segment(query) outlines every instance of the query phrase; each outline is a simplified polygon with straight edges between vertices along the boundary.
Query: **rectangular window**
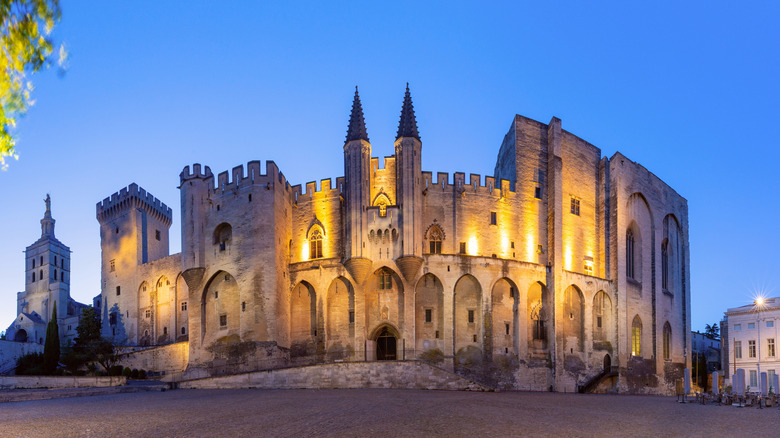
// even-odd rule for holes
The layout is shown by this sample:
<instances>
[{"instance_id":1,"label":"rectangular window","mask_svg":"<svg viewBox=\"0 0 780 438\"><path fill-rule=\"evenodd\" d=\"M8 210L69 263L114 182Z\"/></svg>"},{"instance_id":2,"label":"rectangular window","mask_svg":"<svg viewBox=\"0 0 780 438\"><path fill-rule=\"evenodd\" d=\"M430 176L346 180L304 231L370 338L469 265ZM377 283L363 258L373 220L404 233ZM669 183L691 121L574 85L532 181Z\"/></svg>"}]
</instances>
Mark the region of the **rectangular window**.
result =
<instances>
[{"instance_id":1,"label":"rectangular window","mask_svg":"<svg viewBox=\"0 0 780 438\"><path fill-rule=\"evenodd\" d=\"M490 212L490 224L493 225L497 225L497 213L495 212Z\"/></svg>"},{"instance_id":2,"label":"rectangular window","mask_svg":"<svg viewBox=\"0 0 780 438\"><path fill-rule=\"evenodd\" d=\"M167 327L164 327L163 330L163 334L166 335L167 335Z\"/></svg>"},{"instance_id":3,"label":"rectangular window","mask_svg":"<svg viewBox=\"0 0 780 438\"><path fill-rule=\"evenodd\" d=\"M505 334L508 335L510 334L510 325L509 323L505 323Z\"/></svg>"},{"instance_id":4,"label":"rectangular window","mask_svg":"<svg viewBox=\"0 0 780 438\"><path fill-rule=\"evenodd\" d=\"M570 206L570 210L571 214L578 215L579 217L580 213L580 200L574 197L571 197Z\"/></svg>"},{"instance_id":5,"label":"rectangular window","mask_svg":"<svg viewBox=\"0 0 780 438\"><path fill-rule=\"evenodd\" d=\"M734 345L735 353L735 359L740 359L742 358L741 341L735 341Z\"/></svg>"},{"instance_id":6,"label":"rectangular window","mask_svg":"<svg viewBox=\"0 0 780 438\"><path fill-rule=\"evenodd\" d=\"M734 327L734 331L741 331L741 324L735 324Z\"/></svg>"},{"instance_id":7,"label":"rectangular window","mask_svg":"<svg viewBox=\"0 0 780 438\"><path fill-rule=\"evenodd\" d=\"M110 261L110 272L114 272L115 270L115 260L113 259L111 260Z\"/></svg>"},{"instance_id":8,"label":"rectangular window","mask_svg":"<svg viewBox=\"0 0 780 438\"><path fill-rule=\"evenodd\" d=\"M353 311L349 311L349 323L351 324L355 322L355 312Z\"/></svg>"},{"instance_id":9,"label":"rectangular window","mask_svg":"<svg viewBox=\"0 0 780 438\"><path fill-rule=\"evenodd\" d=\"M117 313L115 312L111 312L109 316L109 324L112 325L116 325L117 323Z\"/></svg>"},{"instance_id":10,"label":"rectangular window","mask_svg":"<svg viewBox=\"0 0 780 438\"><path fill-rule=\"evenodd\" d=\"M388 290L392 289L392 282L390 273L386 271L381 271L379 274L379 289L382 290Z\"/></svg>"},{"instance_id":11,"label":"rectangular window","mask_svg":"<svg viewBox=\"0 0 780 438\"><path fill-rule=\"evenodd\" d=\"M755 370L750 370L749 375L749 385L753 388L757 388L758 385L757 380L757 371Z\"/></svg>"},{"instance_id":12,"label":"rectangular window","mask_svg":"<svg viewBox=\"0 0 780 438\"><path fill-rule=\"evenodd\" d=\"M188 307L187 308L187 303L186 301L181 303L181 310L183 311L187 311Z\"/></svg>"},{"instance_id":13,"label":"rectangular window","mask_svg":"<svg viewBox=\"0 0 780 438\"><path fill-rule=\"evenodd\" d=\"M185 335L186 333L185 327L181 327L181 335Z\"/></svg>"},{"instance_id":14,"label":"rectangular window","mask_svg":"<svg viewBox=\"0 0 780 438\"><path fill-rule=\"evenodd\" d=\"M774 327L774 321L766 321L766 326L767 328L771 328Z\"/></svg>"},{"instance_id":15,"label":"rectangular window","mask_svg":"<svg viewBox=\"0 0 780 438\"><path fill-rule=\"evenodd\" d=\"M439 240L431 240L430 243L430 253L433 254L441 254L441 243L443 243Z\"/></svg>"},{"instance_id":16,"label":"rectangular window","mask_svg":"<svg viewBox=\"0 0 780 438\"><path fill-rule=\"evenodd\" d=\"M459 253L461 254L465 254L466 252L466 243L464 242L460 242L459 249Z\"/></svg>"},{"instance_id":17,"label":"rectangular window","mask_svg":"<svg viewBox=\"0 0 780 438\"><path fill-rule=\"evenodd\" d=\"M749 340L748 342L749 354L749 358L755 358L756 356L756 341L754 340Z\"/></svg>"},{"instance_id":18,"label":"rectangular window","mask_svg":"<svg viewBox=\"0 0 780 438\"><path fill-rule=\"evenodd\" d=\"M755 323L748 323L748 329L750 330L755 329Z\"/></svg>"},{"instance_id":19,"label":"rectangular window","mask_svg":"<svg viewBox=\"0 0 780 438\"><path fill-rule=\"evenodd\" d=\"M151 311L150 309L146 309L145 312L145 318L148 319L151 317Z\"/></svg>"},{"instance_id":20,"label":"rectangular window","mask_svg":"<svg viewBox=\"0 0 780 438\"><path fill-rule=\"evenodd\" d=\"M584 265L584 274L592 276L593 274L593 263L589 261L586 261Z\"/></svg>"},{"instance_id":21,"label":"rectangular window","mask_svg":"<svg viewBox=\"0 0 780 438\"><path fill-rule=\"evenodd\" d=\"M121 293L121 291L120 286L116 286L116 294L118 297Z\"/></svg>"},{"instance_id":22,"label":"rectangular window","mask_svg":"<svg viewBox=\"0 0 780 438\"><path fill-rule=\"evenodd\" d=\"M220 327L226 327L227 325L227 315L220 315Z\"/></svg>"},{"instance_id":23,"label":"rectangular window","mask_svg":"<svg viewBox=\"0 0 780 438\"><path fill-rule=\"evenodd\" d=\"M602 328L602 316L597 316L597 328Z\"/></svg>"},{"instance_id":24,"label":"rectangular window","mask_svg":"<svg viewBox=\"0 0 780 438\"><path fill-rule=\"evenodd\" d=\"M774 357L775 355L775 343L774 338L771 338L767 339L767 346L768 348L767 353L769 357Z\"/></svg>"},{"instance_id":25,"label":"rectangular window","mask_svg":"<svg viewBox=\"0 0 780 438\"><path fill-rule=\"evenodd\" d=\"M540 186L536 186L534 192L534 198L537 199L541 200L542 198L542 187Z\"/></svg>"},{"instance_id":26,"label":"rectangular window","mask_svg":"<svg viewBox=\"0 0 780 438\"><path fill-rule=\"evenodd\" d=\"M323 258L322 242L322 238L310 240L310 258L312 259Z\"/></svg>"},{"instance_id":27,"label":"rectangular window","mask_svg":"<svg viewBox=\"0 0 780 438\"><path fill-rule=\"evenodd\" d=\"M214 298L217 299L218 299L218 291L214 291Z\"/></svg>"},{"instance_id":28,"label":"rectangular window","mask_svg":"<svg viewBox=\"0 0 780 438\"><path fill-rule=\"evenodd\" d=\"M468 310L468 323L474 323L474 310Z\"/></svg>"},{"instance_id":29,"label":"rectangular window","mask_svg":"<svg viewBox=\"0 0 780 438\"><path fill-rule=\"evenodd\" d=\"M246 302L242 302L241 304L242 312L246 310Z\"/></svg>"},{"instance_id":30,"label":"rectangular window","mask_svg":"<svg viewBox=\"0 0 780 438\"><path fill-rule=\"evenodd\" d=\"M155 230L155 239L158 241L162 240L161 239L161 234L159 230Z\"/></svg>"},{"instance_id":31,"label":"rectangular window","mask_svg":"<svg viewBox=\"0 0 780 438\"><path fill-rule=\"evenodd\" d=\"M425 322L427 323L431 323L432 321L432 309L425 309Z\"/></svg>"}]
</instances>

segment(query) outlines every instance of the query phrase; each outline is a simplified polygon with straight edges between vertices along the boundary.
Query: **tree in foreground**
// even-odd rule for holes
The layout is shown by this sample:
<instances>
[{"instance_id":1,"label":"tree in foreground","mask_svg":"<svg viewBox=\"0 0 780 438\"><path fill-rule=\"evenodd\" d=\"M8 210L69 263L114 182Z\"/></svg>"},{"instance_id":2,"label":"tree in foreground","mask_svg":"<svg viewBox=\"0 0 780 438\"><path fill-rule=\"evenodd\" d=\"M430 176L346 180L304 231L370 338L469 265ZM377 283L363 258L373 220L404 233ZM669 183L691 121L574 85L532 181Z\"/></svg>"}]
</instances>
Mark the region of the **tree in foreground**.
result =
<instances>
[{"instance_id":1,"label":"tree in foreground","mask_svg":"<svg viewBox=\"0 0 780 438\"><path fill-rule=\"evenodd\" d=\"M52 374L56 369L58 365L60 356L60 343L57 320L57 309L55 301L53 308L51 318L47 326L43 357L43 370L45 374Z\"/></svg>"},{"instance_id":2,"label":"tree in foreground","mask_svg":"<svg viewBox=\"0 0 780 438\"><path fill-rule=\"evenodd\" d=\"M61 67L66 57L63 46L55 55L51 31L61 15L59 0L0 0L0 165L4 170L7 166L6 157L16 157L15 142L11 132L16 124L17 118L23 115L34 102L31 98L32 84L28 79L28 75L49 67L55 57Z\"/></svg>"},{"instance_id":3,"label":"tree in foreground","mask_svg":"<svg viewBox=\"0 0 780 438\"><path fill-rule=\"evenodd\" d=\"M80 368L85 365L96 362L103 366L108 373L110 366L116 365L117 357L113 343L101 336L101 322L99 316L92 307L88 307L82 310L77 331L77 335L72 349L63 359L68 369L74 373Z\"/></svg>"}]
</instances>

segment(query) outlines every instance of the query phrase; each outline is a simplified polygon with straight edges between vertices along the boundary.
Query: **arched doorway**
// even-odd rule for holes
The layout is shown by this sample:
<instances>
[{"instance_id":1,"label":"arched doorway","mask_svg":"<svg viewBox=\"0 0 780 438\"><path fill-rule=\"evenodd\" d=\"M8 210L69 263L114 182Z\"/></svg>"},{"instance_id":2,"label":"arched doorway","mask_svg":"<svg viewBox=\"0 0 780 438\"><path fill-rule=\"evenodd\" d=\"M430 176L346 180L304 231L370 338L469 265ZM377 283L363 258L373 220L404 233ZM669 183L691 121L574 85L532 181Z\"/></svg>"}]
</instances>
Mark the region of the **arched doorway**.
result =
<instances>
[{"instance_id":1,"label":"arched doorway","mask_svg":"<svg viewBox=\"0 0 780 438\"><path fill-rule=\"evenodd\" d=\"M396 360L397 356L397 339L390 331L387 327L383 327L379 333L376 340L376 348L377 360Z\"/></svg>"},{"instance_id":2,"label":"arched doorway","mask_svg":"<svg viewBox=\"0 0 780 438\"><path fill-rule=\"evenodd\" d=\"M603 363L603 367L605 371L607 371L611 369L611 358L609 354L606 354L604 357Z\"/></svg>"},{"instance_id":3,"label":"arched doorway","mask_svg":"<svg viewBox=\"0 0 780 438\"><path fill-rule=\"evenodd\" d=\"M14 341L17 342L27 342L27 332L23 329L19 329L21 330L18 330L14 337Z\"/></svg>"}]
</instances>

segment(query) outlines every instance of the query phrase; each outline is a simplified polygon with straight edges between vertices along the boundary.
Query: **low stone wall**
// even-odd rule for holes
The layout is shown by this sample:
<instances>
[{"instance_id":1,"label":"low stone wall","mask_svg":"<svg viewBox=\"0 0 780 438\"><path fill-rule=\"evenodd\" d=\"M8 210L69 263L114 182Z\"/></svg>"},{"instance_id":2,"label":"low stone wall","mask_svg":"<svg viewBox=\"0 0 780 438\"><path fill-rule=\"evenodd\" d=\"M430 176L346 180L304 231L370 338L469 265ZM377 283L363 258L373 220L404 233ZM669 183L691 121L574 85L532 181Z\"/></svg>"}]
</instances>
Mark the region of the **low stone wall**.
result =
<instances>
[{"instance_id":1,"label":"low stone wall","mask_svg":"<svg viewBox=\"0 0 780 438\"><path fill-rule=\"evenodd\" d=\"M189 358L189 346L187 341L160 346L148 347L141 349L135 348L134 351L120 355L118 364L133 369L141 369L152 372L170 374L182 373L186 369Z\"/></svg>"},{"instance_id":2,"label":"low stone wall","mask_svg":"<svg viewBox=\"0 0 780 438\"><path fill-rule=\"evenodd\" d=\"M108 387L115 386L121 386L126 384L126 378L121 376L110 377L106 376L97 377L75 376L0 376L0 389L22 389L49 388L53 389L66 388Z\"/></svg>"},{"instance_id":3,"label":"low stone wall","mask_svg":"<svg viewBox=\"0 0 780 438\"><path fill-rule=\"evenodd\" d=\"M17 358L30 353L43 353L43 345L32 343L16 342L4 340L0 340L0 374L6 374L15 368Z\"/></svg>"},{"instance_id":4,"label":"low stone wall","mask_svg":"<svg viewBox=\"0 0 780 438\"><path fill-rule=\"evenodd\" d=\"M355 362L324 364L253 372L235 375L206 378L180 382L178 387L193 389L260 388L271 389L301 389L361 388L427 389L484 391L490 389L454 374L419 361L388 361L386 362Z\"/></svg>"}]
</instances>

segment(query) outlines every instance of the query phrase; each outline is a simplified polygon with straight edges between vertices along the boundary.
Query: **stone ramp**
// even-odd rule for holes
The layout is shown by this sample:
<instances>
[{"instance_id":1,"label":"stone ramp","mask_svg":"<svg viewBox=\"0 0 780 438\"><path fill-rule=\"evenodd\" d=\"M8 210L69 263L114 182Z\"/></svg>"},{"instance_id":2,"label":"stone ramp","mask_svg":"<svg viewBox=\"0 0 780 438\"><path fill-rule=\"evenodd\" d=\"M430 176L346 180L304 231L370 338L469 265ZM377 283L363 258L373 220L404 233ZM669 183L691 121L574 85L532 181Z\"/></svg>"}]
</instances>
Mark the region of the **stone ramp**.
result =
<instances>
[{"instance_id":1,"label":"stone ramp","mask_svg":"<svg viewBox=\"0 0 780 438\"><path fill-rule=\"evenodd\" d=\"M152 391L164 391L168 388L167 384L157 381L140 381L127 383L128 385L108 387L94 387L72 388L50 389L22 389L6 390L0 391L0 403L11 402L54 399L61 398L79 397L141 392Z\"/></svg>"},{"instance_id":2,"label":"stone ramp","mask_svg":"<svg viewBox=\"0 0 780 438\"><path fill-rule=\"evenodd\" d=\"M197 379L179 382L177 386L184 389L222 389L245 388L282 389L347 389L370 388L487 391L493 389L421 361L376 361L374 362L350 362L323 364L253 372L224 376Z\"/></svg>"}]
</instances>

